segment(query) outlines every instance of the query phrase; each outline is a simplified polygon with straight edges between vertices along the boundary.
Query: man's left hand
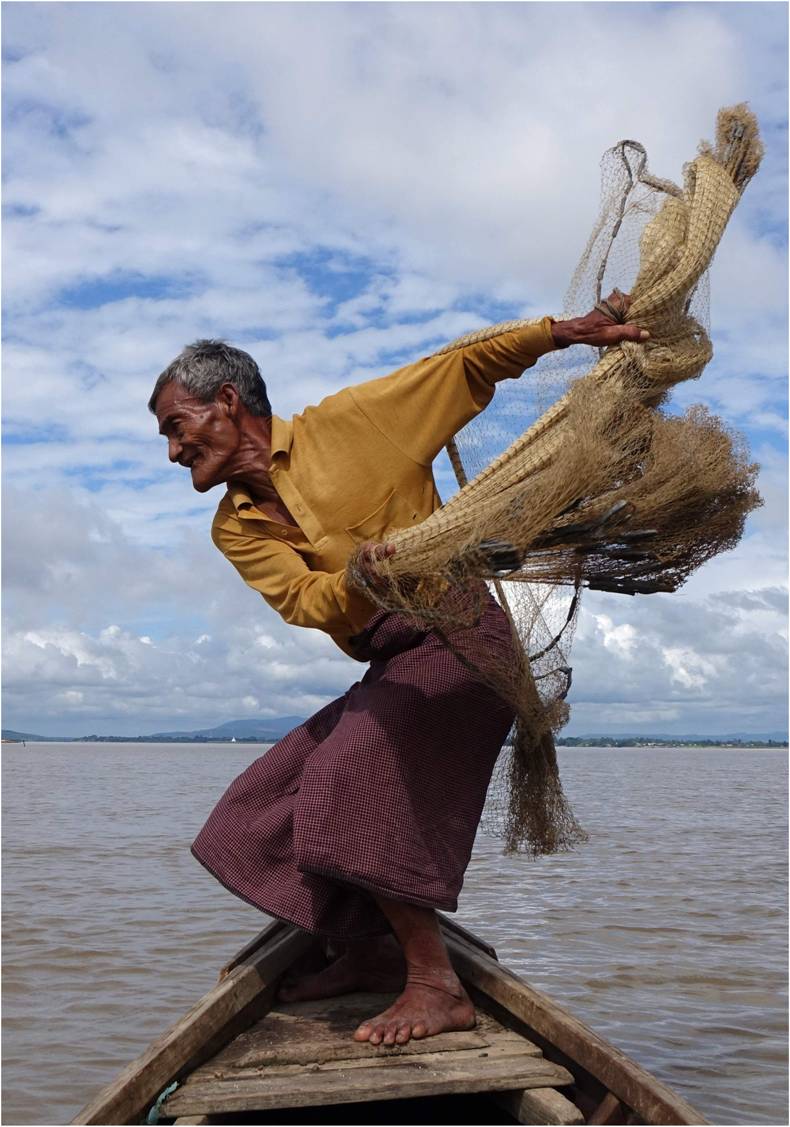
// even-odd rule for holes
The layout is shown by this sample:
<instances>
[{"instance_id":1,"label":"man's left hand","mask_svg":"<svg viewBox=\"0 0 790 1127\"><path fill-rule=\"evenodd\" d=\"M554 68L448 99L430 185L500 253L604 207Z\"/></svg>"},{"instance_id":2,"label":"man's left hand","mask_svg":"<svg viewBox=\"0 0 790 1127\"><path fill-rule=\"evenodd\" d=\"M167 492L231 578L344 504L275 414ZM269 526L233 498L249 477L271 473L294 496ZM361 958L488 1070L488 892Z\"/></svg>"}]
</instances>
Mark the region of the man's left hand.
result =
<instances>
[{"instance_id":1,"label":"man's left hand","mask_svg":"<svg viewBox=\"0 0 790 1127\"><path fill-rule=\"evenodd\" d=\"M386 588L386 582L375 570L375 561L388 558L394 555L397 547L391 543L384 543L366 542L361 545L357 557L357 561L363 572L366 585L374 590L382 590Z\"/></svg>"},{"instance_id":2,"label":"man's left hand","mask_svg":"<svg viewBox=\"0 0 790 1127\"><path fill-rule=\"evenodd\" d=\"M599 306L583 317L553 322L551 329L553 339L558 348L565 348L572 344L585 344L597 347L608 347L627 341L642 343L650 339L650 333L634 324L623 324L619 319L627 316L631 301L630 296L615 289Z\"/></svg>"}]
</instances>

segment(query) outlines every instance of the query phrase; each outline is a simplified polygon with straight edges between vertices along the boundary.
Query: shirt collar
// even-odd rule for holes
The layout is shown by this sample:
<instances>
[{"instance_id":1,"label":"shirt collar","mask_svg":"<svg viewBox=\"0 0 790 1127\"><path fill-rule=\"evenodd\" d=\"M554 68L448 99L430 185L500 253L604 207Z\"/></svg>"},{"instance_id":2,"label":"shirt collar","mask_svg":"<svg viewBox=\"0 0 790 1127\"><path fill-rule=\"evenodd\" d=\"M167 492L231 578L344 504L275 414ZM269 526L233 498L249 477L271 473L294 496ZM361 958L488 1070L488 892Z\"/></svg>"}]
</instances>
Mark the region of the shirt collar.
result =
<instances>
[{"instance_id":1,"label":"shirt collar","mask_svg":"<svg viewBox=\"0 0 790 1127\"><path fill-rule=\"evenodd\" d=\"M293 433L292 423L273 415L271 418L271 458L278 454L286 454L290 453L292 443Z\"/></svg>"},{"instance_id":2,"label":"shirt collar","mask_svg":"<svg viewBox=\"0 0 790 1127\"><path fill-rule=\"evenodd\" d=\"M293 434L292 423L272 414L271 421L271 439L270 456L273 462L276 457L289 454L291 449ZM256 507L249 493L244 486L228 484L228 493L237 513L241 510L246 510Z\"/></svg>"}]
</instances>

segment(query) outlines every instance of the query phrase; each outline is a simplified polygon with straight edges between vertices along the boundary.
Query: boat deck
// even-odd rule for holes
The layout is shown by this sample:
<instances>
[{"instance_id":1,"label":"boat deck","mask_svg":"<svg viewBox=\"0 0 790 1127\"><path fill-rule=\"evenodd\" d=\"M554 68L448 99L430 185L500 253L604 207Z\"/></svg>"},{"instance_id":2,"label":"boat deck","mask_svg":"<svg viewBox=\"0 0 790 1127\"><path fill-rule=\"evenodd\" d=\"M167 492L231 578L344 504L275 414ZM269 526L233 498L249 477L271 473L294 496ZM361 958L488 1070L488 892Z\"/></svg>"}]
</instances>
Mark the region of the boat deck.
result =
<instances>
[{"instance_id":1,"label":"boat deck","mask_svg":"<svg viewBox=\"0 0 790 1127\"><path fill-rule=\"evenodd\" d=\"M244 1112L356 1103L455 1094L518 1090L531 1093L535 1107L555 1114L543 1122L582 1123L581 1112L553 1088L574 1083L568 1070L547 1060L538 1045L504 1026L488 1013L479 1012L477 1028L389 1047L353 1042L352 1034L361 1021L385 1008L395 996L356 994L321 1001L280 1004L195 1071L163 1103L162 1114L182 1120Z\"/></svg>"},{"instance_id":2,"label":"boat deck","mask_svg":"<svg viewBox=\"0 0 790 1127\"><path fill-rule=\"evenodd\" d=\"M686 1101L551 999L499 964L494 949L447 918L440 921L451 958L477 1009L477 1028L387 1048L353 1041L355 1027L388 1006L393 996L356 994L314 1002L283 1004L275 998L282 974L315 949L315 938L279 921L272 922L224 967L215 986L76 1115L73 1125L137 1124L162 1120L179 1124L384 1124L423 1123L450 1124L707 1124L707 1120Z\"/></svg>"}]
</instances>

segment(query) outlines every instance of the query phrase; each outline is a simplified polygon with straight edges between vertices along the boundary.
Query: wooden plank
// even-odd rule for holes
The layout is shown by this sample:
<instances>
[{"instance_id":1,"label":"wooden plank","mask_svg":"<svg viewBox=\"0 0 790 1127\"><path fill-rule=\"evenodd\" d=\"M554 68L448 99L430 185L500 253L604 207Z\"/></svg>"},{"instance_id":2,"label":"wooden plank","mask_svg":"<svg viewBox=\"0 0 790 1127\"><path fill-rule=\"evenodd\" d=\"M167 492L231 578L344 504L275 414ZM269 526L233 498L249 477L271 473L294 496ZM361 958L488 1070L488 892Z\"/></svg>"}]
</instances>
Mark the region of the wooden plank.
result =
<instances>
[{"instance_id":1,"label":"wooden plank","mask_svg":"<svg viewBox=\"0 0 790 1127\"><path fill-rule=\"evenodd\" d=\"M181 1117L175 1120L174 1127L187 1127L187 1125L198 1127L204 1127L204 1125L209 1125L216 1122L215 1118L209 1115L196 1115Z\"/></svg>"},{"instance_id":2,"label":"wooden plank","mask_svg":"<svg viewBox=\"0 0 790 1127\"><path fill-rule=\"evenodd\" d=\"M490 997L570 1059L577 1062L626 1105L637 1112L647 1123L672 1125L683 1124L696 1125L709 1123L693 1106L639 1066L546 995L531 987L517 976L456 935L446 934L447 943L457 974Z\"/></svg>"},{"instance_id":3,"label":"wooden plank","mask_svg":"<svg viewBox=\"0 0 790 1127\"><path fill-rule=\"evenodd\" d=\"M413 1040L402 1046L382 1047L353 1041L353 1033L366 1015L385 1008L390 999L370 994L370 1002L362 1007L356 1001L366 995L355 995L353 1003L342 1004L345 999L334 999L334 1006L318 1015L294 1013L295 1005L285 1006L280 1004L262 1020L240 1035L214 1058L210 1065L217 1070L232 1070L258 1068L289 1064L309 1065L335 1060L360 1058L393 1051L403 1054L423 1053L427 1051L452 1051L471 1048L484 1049L490 1045L490 1040L476 1030L446 1034L423 1040Z\"/></svg>"},{"instance_id":4,"label":"wooden plank","mask_svg":"<svg viewBox=\"0 0 790 1127\"><path fill-rule=\"evenodd\" d=\"M541 1049L520 1035L504 1028L489 1014L479 1013L477 1027L473 1030L440 1034L431 1038L413 1039L404 1045L378 1046L353 1041L353 1033L364 1018L386 1007L395 995L357 993L318 1001L279 1004L261 1020L237 1037L211 1060L201 1072L209 1070L215 1075L242 1070L270 1069L291 1064L310 1065L367 1058L375 1059L395 1055L419 1055L468 1049L484 1050L494 1044L498 1047L507 1044L528 1055L541 1056Z\"/></svg>"},{"instance_id":5,"label":"wooden plank","mask_svg":"<svg viewBox=\"0 0 790 1127\"><path fill-rule=\"evenodd\" d=\"M610 1123L615 1123L624 1119L627 1113L620 1101L612 1092L608 1092L594 1112L589 1118L588 1123L592 1125L606 1125Z\"/></svg>"},{"instance_id":6,"label":"wooden plank","mask_svg":"<svg viewBox=\"0 0 790 1127\"><path fill-rule=\"evenodd\" d=\"M72 1120L72 1124L126 1124L144 1117L148 1108L170 1082L186 1074L216 1052L232 1037L258 1019L273 1002L278 978L291 962L309 948L314 938L307 933L290 927L273 936L272 941L238 965L181 1019L134 1061Z\"/></svg>"},{"instance_id":7,"label":"wooden plank","mask_svg":"<svg viewBox=\"0 0 790 1127\"><path fill-rule=\"evenodd\" d=\"M220 982L236 967L247 960L286 928L290 926L284 920L274 919L246 944L221 968L218 978Z\"/></svg>"},{"instance_id":8,"label":"wooden plank","mask_svg":"<svg viewBox=\"0 0 790 1127\"><path fill-rule=\"evenodd\" d=\"M392 1057L386 1067L360 1067L360 1061L308 1071L289 1067L277 1074L198 1082L193 1078L170 1096L163 1106L167 1116L207 1113L222 1114L248 1110L264 1111L278 1108L315 1106L338 1103L351 1103L432 1095L498 1090L516 1084L519 1088L552 1086L572 1083L572 1078L566 1070L541 1058L511 1054L492 1059L473 1052L474 1062L467 1053L441 1053L419 1058Z\"/></svg>"},{"instance_id":9,"label":"wooden plank","mask_svg":"<svg viewBox=\"0 0 790 1127\"><path fill-rule=\"evenodd\" d=\"M186 1080L184 1087L214 1082L233 1082L253 1078L279 1079L290 1078L297 1084L307 1075L319 1073L326 1074L342 1071L353 1073L361 1069L375 1069L385 1071L416 1066L423 1069L431 1067L438 1061L444 1063L451 1059L452 1067L476 1070L479 1060L496 1061L509 1060L515 1068L526 1058L536 1058L519 1041L495 1043L481 1050L477 1045L471 1049L454 1050L451 1057L445 1056L443 1051L431 1053L430 1039L425 1039L428 1047L423 1054L403 1054L394 1045L391 1049L371 1048L366 1056L315 1061L307 1067L303 1064L279 1063L272 1065L252 1066L231 1070L219 1065L215 1058L193 1072Z\"/></svg>"},{"instance_id":10,"label":"wooden plank","mask_svg":"<svg viewBox=\"0 0 790 1127\"><path fill-rule=\"evenodd\" d=\"M520 1124L543 1125L583 1125L585 1121L582 1111L561 1093L552 1088L496 1092L491 1098Z\"/></svg>"}]
</instances>

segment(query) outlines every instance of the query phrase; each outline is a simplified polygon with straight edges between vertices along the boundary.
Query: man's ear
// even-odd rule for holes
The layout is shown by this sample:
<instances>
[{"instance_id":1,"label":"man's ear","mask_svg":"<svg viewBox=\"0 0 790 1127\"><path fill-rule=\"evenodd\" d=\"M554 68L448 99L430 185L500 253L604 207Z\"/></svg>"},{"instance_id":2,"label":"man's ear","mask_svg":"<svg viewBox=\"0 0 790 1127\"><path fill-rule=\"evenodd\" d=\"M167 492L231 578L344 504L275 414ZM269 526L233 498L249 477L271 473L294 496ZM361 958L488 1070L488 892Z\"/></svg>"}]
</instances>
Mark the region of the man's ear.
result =
<instances>
[{"instance_id":1,"label":"man's ear","mask_svg":"<svg viewBox=\"0 0 790 1127\"><path fill-rule=\"evenodd\" d=\"M231 418L235 419L238 415L241 402L238 391L234 384L225 382L219 389L216 396L216 401L220 408Z\"/></svg>"}]
</instances>

